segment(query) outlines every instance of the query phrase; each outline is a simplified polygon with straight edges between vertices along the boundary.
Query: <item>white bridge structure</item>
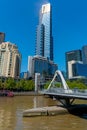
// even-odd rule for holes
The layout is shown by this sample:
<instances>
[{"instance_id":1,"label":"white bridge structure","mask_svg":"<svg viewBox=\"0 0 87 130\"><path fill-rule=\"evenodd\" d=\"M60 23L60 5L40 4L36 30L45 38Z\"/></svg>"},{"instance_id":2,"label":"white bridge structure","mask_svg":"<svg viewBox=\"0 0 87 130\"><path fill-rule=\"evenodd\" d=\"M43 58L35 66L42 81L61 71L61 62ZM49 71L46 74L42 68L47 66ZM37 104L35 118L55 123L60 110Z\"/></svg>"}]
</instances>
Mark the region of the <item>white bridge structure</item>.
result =
<instances>
[{"instance_id":1,"label":"white bridge structure","mask_svg":"<svg viewBox=\"0 0 87 130\"><path fill-rule=\"evenodd\" d=\"M60 70L57 70L55 73L55 74L51 82L48 87L48 90L50 88L55 80L55 78L59 75L61 79L62 83L63 86L62 86L65 90L69 90L69 88L62 74Z\"/></svg>"},{"instance_id":2,"label":"white bridge structure","mask_svg":"<svg viewBox=\"0 0 87 130\"><path fill-rule=\"evenodd\" d=\"M47 89L42 91L41 93L44 93L42 94L47 95L51 97L52 99L53 97L60 101L63 105L68 106L66 105L71 105L75 99L80 99L87 100L87 90L82 91L79 89L73 89L73 90L69 88L69 87L66 82L60 70L57 70L54 75L54 76ZM56 87L54 84L55 80L57 76L59 76L61 80L62 85L61 88Z\"/></svg>"}]
</instances>

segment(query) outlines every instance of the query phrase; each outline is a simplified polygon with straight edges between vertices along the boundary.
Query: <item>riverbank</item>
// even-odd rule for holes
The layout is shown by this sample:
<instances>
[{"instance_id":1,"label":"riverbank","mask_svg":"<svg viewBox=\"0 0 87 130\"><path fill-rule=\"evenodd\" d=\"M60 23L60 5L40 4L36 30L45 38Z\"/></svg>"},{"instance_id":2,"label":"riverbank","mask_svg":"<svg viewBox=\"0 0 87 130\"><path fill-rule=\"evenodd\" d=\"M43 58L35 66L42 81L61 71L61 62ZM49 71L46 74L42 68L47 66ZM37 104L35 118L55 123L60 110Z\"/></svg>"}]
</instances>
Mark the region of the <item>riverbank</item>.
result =
<instances>
[{"instance_id":1,"label":"riverbank","mask_svg":"<svg viewBox=\"0 0 87 130\"><path fill-rule=\"evenodd\" d=\"M27 92L13 92L14 94L14 96L39 96L43 95L34 91L29 91Z\"/></svg>"}]
</instances>

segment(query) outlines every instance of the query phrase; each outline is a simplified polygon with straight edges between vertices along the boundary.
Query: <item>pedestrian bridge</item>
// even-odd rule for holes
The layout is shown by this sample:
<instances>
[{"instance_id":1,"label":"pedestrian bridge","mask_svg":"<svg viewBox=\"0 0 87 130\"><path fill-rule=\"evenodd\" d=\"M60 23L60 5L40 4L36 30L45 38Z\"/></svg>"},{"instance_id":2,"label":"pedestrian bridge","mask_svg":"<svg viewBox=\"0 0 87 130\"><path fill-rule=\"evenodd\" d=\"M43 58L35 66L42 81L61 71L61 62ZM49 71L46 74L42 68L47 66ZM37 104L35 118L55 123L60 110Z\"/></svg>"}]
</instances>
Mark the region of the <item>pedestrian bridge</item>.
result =
<instances>
[{"instance_id":1,"label":"pedestrian bridge","mask_svg":"<svg viewBox=\"0 0 87 130\"><path fill-rule=\"evenodd\" d=\"M61 72L62 71L57 70L55 73L55 74L47 89L40 92L42 93L42 94L50 96L52 98L54 98L58 100L64 105L71 105L75 99L80 99L87 100L87 90L83 90L83 91L79 89L70 89L65 80ZM55 87L54 83L57 76L59 76L61 80L62 86L61 88Z\"/></svg>"}]
</instances>

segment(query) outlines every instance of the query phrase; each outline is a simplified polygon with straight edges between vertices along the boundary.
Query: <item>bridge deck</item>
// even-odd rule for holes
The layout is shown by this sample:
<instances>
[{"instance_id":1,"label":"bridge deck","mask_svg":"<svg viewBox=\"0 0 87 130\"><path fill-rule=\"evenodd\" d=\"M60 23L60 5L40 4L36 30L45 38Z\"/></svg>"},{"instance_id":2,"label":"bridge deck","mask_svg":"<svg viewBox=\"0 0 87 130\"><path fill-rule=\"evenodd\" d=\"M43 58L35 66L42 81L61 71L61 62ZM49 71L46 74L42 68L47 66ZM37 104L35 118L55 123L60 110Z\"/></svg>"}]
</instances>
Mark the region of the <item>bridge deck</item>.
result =
<instances>
[{"instance_id":1,"label":"bridge deck","mask_svg":"<svg viewBox=\"0 0 87 130\"><path fill-rule=\"evenodd\" d=\"M41 92L45 95L47 95L56 97L60 99L82 99L87 100L87 92L86 91L74 90L69 89L67 90L62 89L58 88L51 88L49 89Z\"/></svg>"}]
</instances>

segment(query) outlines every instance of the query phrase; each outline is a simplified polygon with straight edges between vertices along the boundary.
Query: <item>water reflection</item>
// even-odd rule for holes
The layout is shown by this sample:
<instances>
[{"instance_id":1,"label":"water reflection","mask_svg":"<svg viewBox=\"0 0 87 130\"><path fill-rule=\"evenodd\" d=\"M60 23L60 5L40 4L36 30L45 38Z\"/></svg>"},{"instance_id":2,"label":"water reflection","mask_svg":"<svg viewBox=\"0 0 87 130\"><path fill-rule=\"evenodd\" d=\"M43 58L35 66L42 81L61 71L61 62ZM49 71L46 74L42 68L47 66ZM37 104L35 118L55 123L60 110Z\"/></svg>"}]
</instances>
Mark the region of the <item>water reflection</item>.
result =
<instances>
[{"instance_id":1,"label":"water reflection","mask_svg":"<svg viewBox=\"0 0 87 130\"><path fill-rule=\"evenodd\" d=\"M16 115L16 123L15 130L23 130L23 124L22 111L21 110L17 110Z\"/></svg>"},{"instance_id":2,"label":"water reflection","mask_svg":"<svg viewBox=\"0 0 87 130\"><path fill-rule=\"evenodd\" d=\"M7 111L0 109L0 128L1 130L6 129L6 130L10 128L11 124L11 116L12 116L10 111Z\"/></svg>"},{"instance_id":3,"label":"water reflection","mask_svg":"<svg viewBox=\"0 0 87 130\"><path fill-rule=\"evenodd\" d=\"M33 108L42 107L44 106L46 102L44 102L44 98L41 96L35 96L33 100ZM49 100L50 100L50 99L49 98ZM48 105L48 104L47 103L47 105Z\"/></svg>"}]
</instances>

